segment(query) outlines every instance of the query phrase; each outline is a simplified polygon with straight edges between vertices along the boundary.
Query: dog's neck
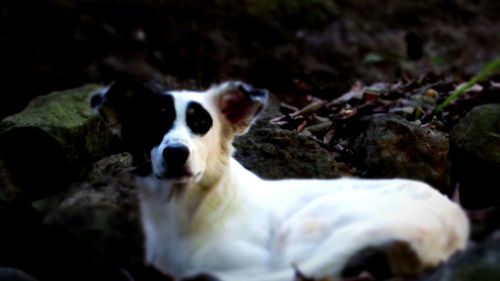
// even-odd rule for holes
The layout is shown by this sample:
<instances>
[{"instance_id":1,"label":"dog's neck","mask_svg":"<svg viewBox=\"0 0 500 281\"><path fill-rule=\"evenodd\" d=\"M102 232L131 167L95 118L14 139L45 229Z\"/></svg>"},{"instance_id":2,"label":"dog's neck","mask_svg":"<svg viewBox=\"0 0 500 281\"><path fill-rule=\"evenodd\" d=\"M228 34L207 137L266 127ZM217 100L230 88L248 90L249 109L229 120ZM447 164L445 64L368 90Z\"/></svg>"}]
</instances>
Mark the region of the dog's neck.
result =
<instances>
[{"instance_id":1,"label":"dog's neck","mask_svg":"<svg viewBox=\"0 0 500 281\"><path fill-rule=\"evenodd\" d=\"M232 157L228 157L222 169L218 171L219 176L209 175L198 182L176 183L172 184L166 183L160 183L161 187L156 187L156 191L142 196L142 200L150 201L143 206L154 205L155 201L160 206L165 206L164 211L168 212L171 216L178 224L184 235L209 232L212 225L221 225L221 221L238 212L245 204L241 201L246 199L242 195L245 191L245 187L250 182L255 182L260 180L259 178L244 168Z\"/></svg>"},{"instance_id":2,"label":"dog's neck","mask_svg":"<svg viewBox=\"0 0 500 281\"><path fill-rule=\"evenodd\" d=\"M220 221L226 214L230 213L233 208L237 203L240 197L240 190L234 187L238 186L233 183L232 177L221 177L217 179L213 179L209 180L216 183L212 185L208 185L207 182L202 181L198 183L190 183L189 186L185 186L186 192L172 203L173 204L177 205L177 209L187 215L185 223L195 228L205 227L215 220ZM228 173L223 173L227 175Z\"/></svg>"}]
</instances>

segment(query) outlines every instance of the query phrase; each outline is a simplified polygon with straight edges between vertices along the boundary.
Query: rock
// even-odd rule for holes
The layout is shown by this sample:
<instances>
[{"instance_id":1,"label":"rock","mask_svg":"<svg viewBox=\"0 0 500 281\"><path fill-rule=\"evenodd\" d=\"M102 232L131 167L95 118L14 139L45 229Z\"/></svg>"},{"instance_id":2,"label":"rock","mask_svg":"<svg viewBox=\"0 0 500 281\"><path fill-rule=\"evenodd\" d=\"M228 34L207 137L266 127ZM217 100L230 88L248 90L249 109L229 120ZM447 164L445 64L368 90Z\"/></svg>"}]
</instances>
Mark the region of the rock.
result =
<instances>
[{"instance_id":1,"label":"rock","mask_svg":"<svg viewBox=\"0 0 500 281\"><path fill-rule=\"evenodd\" d=\"M450 158L452 162L452 176L453 180L459 182L460 198L462 204L467 208L480 208L500 205L500 190L499 186L500 178L500 104L485 104L474 108L463 117L452 130L450 137Z\"/></svg>"},{"instance_id":2,"label":"rock","mask_svg":"<svg viewBox=\"0 0 500 281\"><path fill-rule=\"evenodd\" d=\"M374 115L363 118L358 125L360 134L356 137L353 143L353 152L358 166L365 170L363 176L370 178L394 178L398 177L414 179L423 181L446 193L449 193L449 178L450 164L448 158L448 140L445 134L430 127L424 127L408 121L400 116L383 114L385 115Z\"/></svg>"},{"instance_id":3,"label":"rock","mask_svg":"<svg viewBox=\"0 0 500 281\"><path fill-rule=\"evenodd\" d=\"M0 157L0 212L11 202L18 198L22 196L22 191L17 185L13 183L11 176L5 164Z\"/></svg>"},{"instance_id":4,"label":"rock","mask_svg":"<svg viewBox=\"0 0 500 281\"><path fill-rule=\"evenodd\" d=\"M16 209L10 208L0 214L2 229L0 233L0 262L25 269L41 280L72 280L76 281L99 280L171 280L159 276L146 269L143 260L143 241L133 177L131 171L131 155L124 153L110 156L98 161L92 166L88 175L82 182L76 183L69 188L49 197L36 201L32 208Z\"/></svg>"},{"instance_id":5,"label":"rock","mask_svg":"<svg viewBox=\"0 0 500 281\"><path fill-rule=\"evenodd\" d=\"M326 149L322 147L310 137L298 134L297 132L281 129L268 123L270 119L280 115L279 110L279 103L275 98L271 98L268 106L251 128L248 133L235 139L234 144L236 151L234 156L243 166L264 178L271 179L296 178L333 178L348 174L348 168L344 165L335 161L331 153Z\"/></svg>"},{"instance_id":6,"label":"rock","mask_svg":"<svg viewBox=\"0 0 500 281\"><path fill-rule=\"evenodd\" d=\"M0 281L37 281L37 280L24 272L20 270L13 268L4 267L0 267Z\"/></svg>"},{"instance_id":7,"label":"rock","mask_svg":"<svg viewBox=\"0 0 500 281\"><path fill-rule=\"evenodd\" d=\"M90 95L98 88L94 84L79 88L50 94L46 96L36 98L21 112L3 119L0 124L0 151L13 182L22 188L22 193L6 195L0 193L0 198L14 200L25 198L30 200L48 195L68 184L78 176L84 172L91 162L108 154L111 149L114 138L111 132L104 123L91 109L89 105Z\"/></svg>"},{"instance_id":8,"label":"rock","mask_svg":"<svg viewBox=\"0 0 500 281\"><path fill-rule=\"evenodd\" d=\"M306 136L300 135L293 131L285 130L265 124L259 123L255 128L245 135L235 140L235 145L236 149L235 157L242 165L264 178L271 179L296 178L334 178L347 174L346 169L343 165L336 162L330 152L321 146L312 139Z\"/></svg>"},{"instance_id":9,"label":"rock","mask_svg":"<svg viewBox=\"0 0 500 281\"><path fill-rule=\"evenodd\" d=\"M471 241L478 242L482 242L498 229L500 229L500 207L491 207L489 208L473 210L468 210L467 214L469 219L471 228L470 231L470 237Z\"/></svg>"},{"instance_id":10,"label":"rock","mask_svg":"<svg viewBox=\"0 0 500 281\"><path fill-rule=\"evenodd\" d=\"M125 267L142 263L143 258L142 247L143 240L139 217L138 204L133 176L130 167L132 162L130 154L124 153L107 157L94 164L90 173L84 182L75 184L63 198L60 204L48 213L44 220L44 224L67 234L79 245L84 245L87 250L98 264L117 264Z\"/></svg>"},{"instance_id":11,"label":"rock","mask_svg":"<svg viewBox=\"0 0 500 281\"><path fill-rule=\"evenodd\" d=\"M419 280L420 281L495 281L500 280L500 267L498 266L500 263L500 235L494 235L491 239L460 254L454 257L434 273Z\"/></svg>"}]
</instances>

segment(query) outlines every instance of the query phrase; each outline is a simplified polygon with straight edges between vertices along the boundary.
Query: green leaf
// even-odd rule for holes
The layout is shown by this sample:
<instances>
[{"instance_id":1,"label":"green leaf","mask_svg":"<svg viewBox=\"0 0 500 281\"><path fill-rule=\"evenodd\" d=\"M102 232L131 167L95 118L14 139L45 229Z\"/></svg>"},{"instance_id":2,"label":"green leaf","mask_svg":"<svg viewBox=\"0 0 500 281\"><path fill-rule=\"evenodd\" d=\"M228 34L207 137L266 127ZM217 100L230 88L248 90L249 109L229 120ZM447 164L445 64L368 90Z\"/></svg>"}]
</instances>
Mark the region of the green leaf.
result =
<instances>
[{"instance_id":1,"label":"green leaf","mask_svg":"<svg viewBox=\"0 0 500 281\"><path fill-rule=\"evenodd\" d=\"M500 72L500 58L498 58L491 62L480 72L476 75L464 85L458 88L442 103L437 107L436 112L439 112L452 103L479 82L484 80L497 72Z\"/></svg>"},{"instance_id":2,"label":"green leaf","mask_svg":"<svg viewBox=\"0 0 500 281\"><path fill-rule=\"evenodd\" d=\"M384 57L379 54L375 53L369 53L364 57L363 62L365 64L373 64L378 63L384 61Z\"/></svg>"}]
</instances>

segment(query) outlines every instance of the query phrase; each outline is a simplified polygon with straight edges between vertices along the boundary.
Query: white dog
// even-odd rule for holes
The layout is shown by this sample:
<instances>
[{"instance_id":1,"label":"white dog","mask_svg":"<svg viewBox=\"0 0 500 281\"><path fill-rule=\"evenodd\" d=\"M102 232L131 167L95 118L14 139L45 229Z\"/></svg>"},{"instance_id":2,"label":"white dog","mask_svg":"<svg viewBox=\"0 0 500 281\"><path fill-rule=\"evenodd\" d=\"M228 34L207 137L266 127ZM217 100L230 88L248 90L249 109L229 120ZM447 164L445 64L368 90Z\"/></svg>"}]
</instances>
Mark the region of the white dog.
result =
<instances>
[{"instance_id":1,"label":"white dog","mask_svg":"<svg viewBox=\"0 0 500 281\"><path fill-rule=\"evenodd\" d=\"M240 82L228 82L214 86L204 92L184 91L163 92L151 90L141 85L121 81L104 90L92 99L92 106L114 126L133 155L137 170L141 177L138 184L143 227L146 239L146 261L164 273L180 279L206 273L225 281L293 281L296 266L305 275L316 278L339 275L352 258L365 249L377 249L385 253L394 274L413 274L443 262L466 245L469 229L468 221L462 209L432 188L421 182L401 179L385 180L340 179L330 180L294 180L264 181L243 167L232 156L232 139L245 132L266 101L267 93Z\"/></svg>"}]
</instances>

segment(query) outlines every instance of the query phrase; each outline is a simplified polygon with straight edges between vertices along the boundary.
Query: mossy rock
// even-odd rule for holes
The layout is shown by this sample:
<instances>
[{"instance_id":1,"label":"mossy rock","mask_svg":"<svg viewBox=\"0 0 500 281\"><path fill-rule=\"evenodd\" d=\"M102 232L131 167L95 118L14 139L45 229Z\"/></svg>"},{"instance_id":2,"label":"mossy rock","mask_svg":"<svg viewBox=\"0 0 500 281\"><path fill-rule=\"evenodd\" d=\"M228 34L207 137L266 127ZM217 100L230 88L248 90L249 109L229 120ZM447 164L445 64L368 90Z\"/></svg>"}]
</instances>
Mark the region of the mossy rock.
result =
<instances>
[{"instance_id":1,"label":"mossy rock","mask_svg":"<svg viewBox=\"0 0 500 281\"><path fill-rule=\"evenodd\" d=\"M92 110L89 103L90 97L98 87L97 85L88 85L80 88L57 92L34 99L22 112L9 116L0 122L0 153L16 185L20 186L23 191L21 196L30 200L49 195L53 192L67 185L85 171L92 161L111 153L112 143L116 141L111 132L99 117ZM10 200L14 200L11 195Z\"/></svg>"},{"instance_id":2,"label":"mossy rock","mask_svg":"<svg viewBox=\"0 0 500 281\"><path fill-rule=\"evenodd\" d=\"M472 209L478 209L493 206L498 206L500 203L500 191L498 182L500 181L500 104L485 104L472 108L455 126L451 131L450 140L450 157L452 161L452 176L454 181L459 182L461 203L467 208Z\"/></svg>"}]
</instances>

